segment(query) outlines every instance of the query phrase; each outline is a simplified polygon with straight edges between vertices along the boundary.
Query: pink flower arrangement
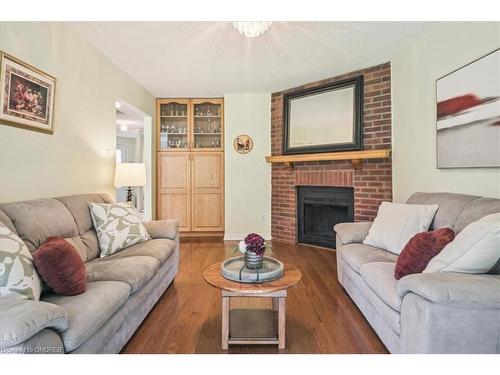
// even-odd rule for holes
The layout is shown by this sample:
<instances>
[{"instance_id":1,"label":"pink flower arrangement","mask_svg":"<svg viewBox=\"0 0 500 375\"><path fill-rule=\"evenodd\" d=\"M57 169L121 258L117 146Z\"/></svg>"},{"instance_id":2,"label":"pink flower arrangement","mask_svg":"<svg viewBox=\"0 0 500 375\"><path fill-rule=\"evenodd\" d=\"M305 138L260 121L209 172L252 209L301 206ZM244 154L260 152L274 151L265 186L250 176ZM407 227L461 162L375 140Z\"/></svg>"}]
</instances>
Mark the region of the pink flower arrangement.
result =
<instances>
[{"instance_id":1,"label":"pink flower arrangement","mask_svg":"<svg viewBox=\"0 0 500 375\"><path fill-rule=\"evenodd\" d=\"M266 244L264 238L258 234L254 233L251 233L246 236L244 240L240 242L238 248L236 249L243 253L248 252L246 251L252 252L258 255L263 255L266 249Z\"/></svg>"}]
</instances>

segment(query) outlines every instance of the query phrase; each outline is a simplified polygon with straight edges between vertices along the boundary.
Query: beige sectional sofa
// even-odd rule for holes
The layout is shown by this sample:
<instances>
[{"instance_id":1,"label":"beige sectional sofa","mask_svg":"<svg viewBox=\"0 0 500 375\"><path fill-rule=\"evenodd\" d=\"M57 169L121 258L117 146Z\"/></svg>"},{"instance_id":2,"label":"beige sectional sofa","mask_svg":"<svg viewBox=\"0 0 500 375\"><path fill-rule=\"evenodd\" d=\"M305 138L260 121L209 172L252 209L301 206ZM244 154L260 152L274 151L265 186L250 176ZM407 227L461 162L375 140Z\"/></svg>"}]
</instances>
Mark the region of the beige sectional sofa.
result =
<instances>
[{"instance_id":1,"label":"beige sectional sofa","mask_svg":"<svg viewBox=\"0 0 500 375\"><path fill-rule=\"evenodd\" d=\"M74 245L86 266L88 283L86 293L74 296L60 296L47 291L42 294L40 301L0 299L0 352L9 353L118 353L126 343L176 276L178 268L179 252L179 237L177 221L152 221L144 224L153 239L130 247L103 259L99 259L99 246L87 203L111 203L110 198L104 194L89 194L4 204L0 204L0 221L17 233L31 251L36 250L48 237L55 236L63 237Z\"/></svg>"},{"instance_id":2,"label":"beige sectional sofa","mask_svg":"<svg viewBox=\"0 0 500 375\"><path fill-rule=\"evenodd\" d=\"M397 280L393 277L397 255L362 243L372 225L368 222L336 224L337 237L337 257L338 279L391 353L500 353L500 262L487 274L437 273L422 273L409 275ZM448 193L415 193L407 201L411 204L435 204L440 205L430 229L449 227L458 233L469 224L489 214L500 212L500 199Z\"/></svg>"}]
</instances>

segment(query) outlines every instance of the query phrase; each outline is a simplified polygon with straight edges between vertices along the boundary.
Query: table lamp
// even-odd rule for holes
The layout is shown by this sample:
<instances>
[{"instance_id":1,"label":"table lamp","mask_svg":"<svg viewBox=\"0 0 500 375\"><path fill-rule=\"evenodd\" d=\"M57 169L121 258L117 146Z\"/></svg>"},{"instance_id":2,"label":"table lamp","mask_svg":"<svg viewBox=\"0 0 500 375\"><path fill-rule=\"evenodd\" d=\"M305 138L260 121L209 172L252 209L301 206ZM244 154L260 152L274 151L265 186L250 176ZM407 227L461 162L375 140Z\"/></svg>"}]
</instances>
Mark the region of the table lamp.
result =
<instances>
[{"instance_id":1,"label":"table lamp","mask_svg":"<svg viewBox=\"0 0 500 375\"><path fill-rule=\"evenodd\" d=\"M147 182L146 179L146 171L145 164L141 163L117 163L115 172L114 181L114 187L127 187L127 202L132 202L132 187L145 186Z\"/></svg>"}]
</instances>

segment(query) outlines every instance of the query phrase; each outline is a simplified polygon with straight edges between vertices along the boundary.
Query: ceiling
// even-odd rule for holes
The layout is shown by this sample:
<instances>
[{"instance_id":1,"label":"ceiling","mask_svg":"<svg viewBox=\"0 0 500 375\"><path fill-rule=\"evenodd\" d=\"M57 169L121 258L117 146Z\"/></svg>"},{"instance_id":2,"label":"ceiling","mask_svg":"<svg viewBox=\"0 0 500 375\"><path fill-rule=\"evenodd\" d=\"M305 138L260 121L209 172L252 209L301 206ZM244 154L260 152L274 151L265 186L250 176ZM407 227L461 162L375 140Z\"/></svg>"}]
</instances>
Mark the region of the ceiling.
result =
<instances>
[{"instance_id":1,"label":"ceiling","mask_svg":"<svg viewBox=\"0 0 500 375\"><path fill-rule=\"evenodd\" d=\"M230 22L69 22L69 25L115 63L157 97L219 97L226 93L274 92L295 86L390 61L394 55L417 39L435 24L428 22L273 22L267 33L255 38L246 38L239 34Z\"/></svg>"}]
</instances>

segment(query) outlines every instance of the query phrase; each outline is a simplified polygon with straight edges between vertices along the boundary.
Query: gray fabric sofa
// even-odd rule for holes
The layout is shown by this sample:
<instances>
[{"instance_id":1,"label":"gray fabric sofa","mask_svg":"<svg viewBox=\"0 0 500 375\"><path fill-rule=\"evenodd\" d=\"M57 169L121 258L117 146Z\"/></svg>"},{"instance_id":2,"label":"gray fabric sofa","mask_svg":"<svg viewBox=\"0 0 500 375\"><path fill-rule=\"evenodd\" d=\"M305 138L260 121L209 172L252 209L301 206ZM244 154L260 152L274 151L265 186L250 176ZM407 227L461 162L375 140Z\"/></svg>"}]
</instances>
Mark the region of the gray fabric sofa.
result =
<instances>
[{"instance_id":1,"label":"gray fabric sofa","mask_svg":"<svg viewBox=\"0 0 500 375\"><path fill-rule=\"evenodd\" d=\"M47 291L42 294L40 301L31 301L5 298L0 300L0 352L7 353L118 353L127 342L176 276L179 257L179 237L177 221L152 221L144 224L153 239L132 246L103 259L99 259L99 246L88 206L88 202L101 203L110 203L110 198L104 194L91 194L13 203L0 204L0 221L17 233L31 251L35 250L50 236L62 236L74 245L86 266L88 283L86 293L74 296L60 296Z\"/></svg>"},{"instance_id":2,"label":"gray fabric sofa","mask_svg":"<svg viewBox=\"0 0 500 375\"><path fill-rule=\"evenodd\" d=\"M371 223L365 222L337 224L334 229L337 234L337 244L336 255L339 281L391 353L500 353L500 266L499 262L488 274L481 275L450 273L422 273L405 276L398 281L393 277L397 255L361 243L368 233ZM435 204L440 205L430 229L449 227L458 233L467 225L489 214L500 212L500 200L496 199L448 193L414 193L406 203L417 204Z\"/></svg>"}]
</instances>

